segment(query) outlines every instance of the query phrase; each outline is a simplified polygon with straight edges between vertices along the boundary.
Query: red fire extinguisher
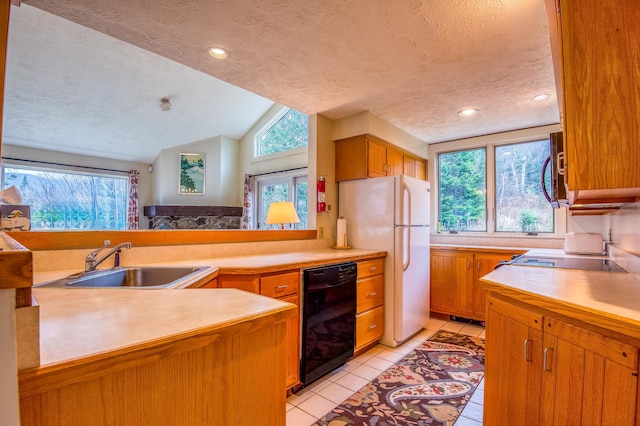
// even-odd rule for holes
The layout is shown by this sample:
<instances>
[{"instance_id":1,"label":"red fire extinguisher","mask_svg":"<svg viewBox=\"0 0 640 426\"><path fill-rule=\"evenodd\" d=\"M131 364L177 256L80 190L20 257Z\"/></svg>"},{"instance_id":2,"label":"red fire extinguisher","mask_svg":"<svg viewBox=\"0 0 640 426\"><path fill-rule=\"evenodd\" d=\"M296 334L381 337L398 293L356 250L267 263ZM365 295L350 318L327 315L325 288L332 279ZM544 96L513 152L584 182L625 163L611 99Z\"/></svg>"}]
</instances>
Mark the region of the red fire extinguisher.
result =
<instances>
[{"instance_id":1,"label":"red fire extinguisher","mask_svg":"<svg viewBox=\"0 0 640 426\"><path fill-rule=\"evenodd\" d=\"M317 212L326 212L326 197L325 193L326 189L326 180L324 176L320 176L317 181Z\"/></svg>"}]
</instances>

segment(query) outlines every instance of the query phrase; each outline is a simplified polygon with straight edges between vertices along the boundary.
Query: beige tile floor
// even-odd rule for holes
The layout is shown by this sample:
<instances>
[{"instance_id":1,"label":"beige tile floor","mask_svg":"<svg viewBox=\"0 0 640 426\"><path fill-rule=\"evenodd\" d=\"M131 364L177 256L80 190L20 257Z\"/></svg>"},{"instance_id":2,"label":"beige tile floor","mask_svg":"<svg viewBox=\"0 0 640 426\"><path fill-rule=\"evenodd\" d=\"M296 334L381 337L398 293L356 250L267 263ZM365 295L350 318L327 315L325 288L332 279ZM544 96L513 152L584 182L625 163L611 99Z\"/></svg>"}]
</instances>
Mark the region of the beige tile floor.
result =
<instances>
[{"instance_id":1,"label":"beige tile floor","mask_svg":"<svg viewBox=\"0 0 640 426\"><path fill-rule=\"evenodd\" d=\"M348 361L345 365L327 375L296 394L291 396L287 400L286 426L308 426L341 403L378 375L436 332L441 329L477 337L484 337L484 328L455 322L431 319L424 330L400 346L393 348L383 345L378 345L361 355ZM469 403L455 423L456 426L482 426L484 381L482 381L475 392Z\"/></svg>"}]
</instances>

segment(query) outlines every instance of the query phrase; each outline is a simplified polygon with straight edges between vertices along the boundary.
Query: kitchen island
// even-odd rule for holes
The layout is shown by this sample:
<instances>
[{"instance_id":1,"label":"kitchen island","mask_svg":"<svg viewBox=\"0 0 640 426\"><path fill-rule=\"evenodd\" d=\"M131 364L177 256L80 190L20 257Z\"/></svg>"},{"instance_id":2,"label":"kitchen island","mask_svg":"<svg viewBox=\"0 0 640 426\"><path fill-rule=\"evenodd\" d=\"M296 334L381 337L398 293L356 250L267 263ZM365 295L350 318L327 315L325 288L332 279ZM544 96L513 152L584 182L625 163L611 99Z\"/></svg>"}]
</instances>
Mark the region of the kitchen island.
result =
<instances>
[{"instance_id":1,"label":"kitchen island","mask_svg":"<svg viewBox=\"0 0 640 426\"><path fill-rule=\"evenodd\" d=\"M19 371L20 407L22 425L56 425L71 424L94 425L120 424L187 425L220 424L249 425L262 424L283 425L285 416L286 321L296 314L296 306L278 300L234 289L208 289L136 291L117 289L76 289L34 288L34 295L40 305L40 338L41 366Z\"/></svg>"},{"instance_id":2,"label":"kitchen island","mask_svg":"<svg viewBox=\"0 0 640 426\"><path fill-rule=\"evenodd\" d=\"M524 266L504 266L481 278L487 294L484 425L501 425L507 417L512 424L533 425L585 424L588 419L593 424L636 424L638 411L638 377L640 337L640 281L628 272L609 272Z\"/></svg>"}]
</instances>

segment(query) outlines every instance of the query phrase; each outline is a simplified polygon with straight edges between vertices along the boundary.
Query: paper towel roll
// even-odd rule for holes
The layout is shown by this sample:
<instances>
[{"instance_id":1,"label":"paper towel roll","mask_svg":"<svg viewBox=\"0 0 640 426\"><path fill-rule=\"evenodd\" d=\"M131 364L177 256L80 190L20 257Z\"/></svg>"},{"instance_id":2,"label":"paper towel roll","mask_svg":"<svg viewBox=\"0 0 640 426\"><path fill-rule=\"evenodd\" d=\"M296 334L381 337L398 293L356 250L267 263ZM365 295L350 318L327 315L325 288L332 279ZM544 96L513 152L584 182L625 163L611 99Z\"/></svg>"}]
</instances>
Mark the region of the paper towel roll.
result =
<instances>
[{"instance_id":1,"label":"paper towel roll","mask_svg":"<svg viewBox=\"0 0 640 426\"><path fill-rule=\"evenodd\" d=\"M347 245L347 220L341 217L337 221L337 239L336 246L339 247L346 247Z\"/></svg>"}]
</instances>

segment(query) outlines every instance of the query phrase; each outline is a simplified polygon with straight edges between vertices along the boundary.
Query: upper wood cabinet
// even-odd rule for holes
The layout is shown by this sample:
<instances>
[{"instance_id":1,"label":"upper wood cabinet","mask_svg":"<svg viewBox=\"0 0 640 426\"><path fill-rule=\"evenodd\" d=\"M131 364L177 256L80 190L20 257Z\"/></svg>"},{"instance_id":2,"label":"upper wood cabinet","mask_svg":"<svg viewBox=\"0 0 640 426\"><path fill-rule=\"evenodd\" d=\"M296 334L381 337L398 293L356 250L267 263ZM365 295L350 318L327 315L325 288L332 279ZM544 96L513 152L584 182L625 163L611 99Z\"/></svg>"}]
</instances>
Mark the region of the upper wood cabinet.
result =
<instances>
[{"instance_id":1,"label":"upper wood cabinet","mask_svg":"<svg viewBox=\"0 0 640 426\"><path fill-rule=\"evenodd\" d=\"M422 159L378 138L368 134L356 136L335 141L336 173L336 181L391 176L403 174L426 180L426 160Z\"/></svg>"},{"instance_id":2,"label":"upper wood cabinet","mask_svg":"<svg viewBox=\"0 0 640 426\"><path fill-rule=\"evenodd\" d=\"M565 177L571 203L629 202L640 199L640 110L640 24L640 9L635 1L613 0L606 2L595 0L545 0L551 37L554 64L561 105L564 131L566 172Z\"/></svg>"}]
</instances>

